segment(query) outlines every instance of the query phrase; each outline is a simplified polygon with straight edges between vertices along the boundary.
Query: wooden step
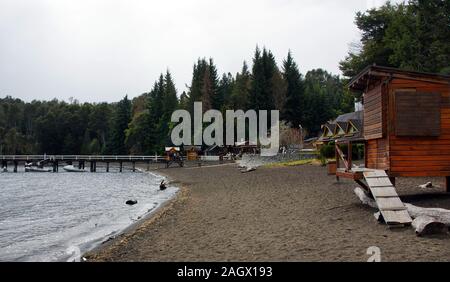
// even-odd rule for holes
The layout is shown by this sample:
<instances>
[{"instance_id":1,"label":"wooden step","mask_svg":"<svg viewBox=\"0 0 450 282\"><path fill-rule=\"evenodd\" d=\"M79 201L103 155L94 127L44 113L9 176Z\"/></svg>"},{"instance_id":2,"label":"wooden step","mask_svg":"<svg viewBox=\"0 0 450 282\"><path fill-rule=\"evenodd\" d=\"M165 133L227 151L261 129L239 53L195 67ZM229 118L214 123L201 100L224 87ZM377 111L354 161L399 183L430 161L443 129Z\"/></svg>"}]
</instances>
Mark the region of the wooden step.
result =
<instances>
[{"instance_id":1,"label":"wooden step","mask_svg":"<svg viewBox=\"0 0 450 282\"><path fill-rule=\"evenodd\" d=\"M388 226L411 225L412 220L405 206L399 197L394 187L385 171L381 170L373 170L371 171L365 171L363 174L371 192L386 223Z\"/></svg>"}]
</instances>

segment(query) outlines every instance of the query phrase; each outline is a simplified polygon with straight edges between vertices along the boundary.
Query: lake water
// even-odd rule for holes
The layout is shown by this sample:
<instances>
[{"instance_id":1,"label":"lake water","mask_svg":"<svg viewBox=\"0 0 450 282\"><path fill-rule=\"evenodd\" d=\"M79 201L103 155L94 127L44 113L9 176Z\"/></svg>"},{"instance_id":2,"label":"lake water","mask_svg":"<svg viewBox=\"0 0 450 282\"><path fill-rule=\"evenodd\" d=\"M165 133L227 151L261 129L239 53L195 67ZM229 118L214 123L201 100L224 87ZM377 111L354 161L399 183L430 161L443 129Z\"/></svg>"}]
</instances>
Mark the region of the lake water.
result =
<instances>
[{"instance_id":1,"label":"lake water","mask_svg":"<svg viewBox=\"0 0 450 282\"><path fill-rule=\"evenodd\" d=\"M119 233L146 214L154 210L162 203L172 198L177 191L177 187L169 187L164 191L159 191L159 184L163 177L149 173L134 173L130 172L118 173L71 173L63 172L61 168L59 173L13 173L9 172L0 174L0 261L70 261L76 259L77 255L94 247L110 237ZM133 206L129 206L124 203L132 198L139 202Z\"/></svg>"}]
</instances>

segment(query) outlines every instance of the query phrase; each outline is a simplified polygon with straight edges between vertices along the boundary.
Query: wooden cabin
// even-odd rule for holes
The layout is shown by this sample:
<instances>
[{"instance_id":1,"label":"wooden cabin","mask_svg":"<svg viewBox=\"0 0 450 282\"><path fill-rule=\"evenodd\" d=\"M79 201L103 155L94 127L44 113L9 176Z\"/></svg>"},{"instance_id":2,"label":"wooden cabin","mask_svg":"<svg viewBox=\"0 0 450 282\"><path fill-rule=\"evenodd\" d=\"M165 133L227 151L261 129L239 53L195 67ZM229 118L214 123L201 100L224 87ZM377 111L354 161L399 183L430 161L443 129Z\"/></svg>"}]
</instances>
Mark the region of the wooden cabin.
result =
<instances>
[{"instance_id":1,"label":"wooden cabin","mask_svg":"<svg viewBox=\"0 0 450 282\"><path fill-rule=\"evenodd\" d=\"M320 147L321 145L330 143L331 142L357 142L364 141L363 134L363 111L356 111L354 112L345 114L338 116L335 120L327 122L327 123L321 126L322 131L320 136L316 143L316 146Z\"/></svg>"},{"instance_id":2,"label":"wooden cabin","mask_svg":"<svg viewBox=\"0 0 450 282\"><path fill-rule=\"evenodd\" d=\"M414 72L379 66L369 66L349 82L349 90L363 92L363 118L364 138L366 146L365 168L385 170L394 182L396 177L445 177L447 191L450 192L450 76L437 74ZM350 166L339 176L347 177L352 170Z\"/></svg>"},{"instance_id":3,"label":"wooden cabin","mask_svg":"<svg viewBox=\"0 0 450 282\"><path fill-rule=\"evenodd\" d=\"M200 154L202 150L201 146L184 146L184 150L187 158L187 160L192 161L198 160Z\"/></svg>"},{"instance_id":4,"label":"wooden cabin","mask_svg":"<svg viewBox=\"0 0 450 282\"><path fill-rule=\"evenodd\" d=\"M165 152L166 156L165 157L166 161L168 161L172 160L174 156L180 153L180 148L178 147L165 147Z\"/></svg>"}]
</instances>

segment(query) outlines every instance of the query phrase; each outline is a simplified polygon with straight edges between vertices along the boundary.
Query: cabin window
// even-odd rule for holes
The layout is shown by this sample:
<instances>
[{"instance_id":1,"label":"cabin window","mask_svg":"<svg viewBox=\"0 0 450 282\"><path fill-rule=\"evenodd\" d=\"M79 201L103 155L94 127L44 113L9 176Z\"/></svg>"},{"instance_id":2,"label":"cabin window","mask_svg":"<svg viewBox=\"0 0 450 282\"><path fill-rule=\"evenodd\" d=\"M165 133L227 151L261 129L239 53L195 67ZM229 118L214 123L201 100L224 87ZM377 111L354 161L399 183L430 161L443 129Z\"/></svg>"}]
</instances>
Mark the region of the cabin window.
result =
<instances>
[{"instance_id":1,"label":"cabin window","mask_svg":"<svg viewBox=\"0 0 450 282\"><path fill-rule=\"evenodd\" d=\"M350 126L348 133L354 133L354 131L355 131L353 126Z\"/></svg>"},{"instance_id":2,"label":"cabin window","mask_svg":"<svg viewBox=\"0 0 450 282\"><path fill-rule=\"evenodd\" d=\"M395 112L396 116L395 129L396 136L418 136L433 137L440 136L441 116L440 110L441 102L441 93L412 91L408 89L409 90L400 90L395 92Z\"/></svg>"}]
</instances>

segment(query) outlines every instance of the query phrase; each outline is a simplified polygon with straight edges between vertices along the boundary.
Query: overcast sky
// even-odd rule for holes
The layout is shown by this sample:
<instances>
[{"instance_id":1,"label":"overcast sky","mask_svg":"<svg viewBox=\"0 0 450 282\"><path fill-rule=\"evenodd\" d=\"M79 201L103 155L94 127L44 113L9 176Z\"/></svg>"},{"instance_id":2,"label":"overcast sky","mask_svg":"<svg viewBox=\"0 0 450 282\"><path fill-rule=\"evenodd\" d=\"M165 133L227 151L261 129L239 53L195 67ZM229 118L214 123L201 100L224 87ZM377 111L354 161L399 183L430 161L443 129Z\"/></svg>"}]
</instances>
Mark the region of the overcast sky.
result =
<instances>
[{"instance_id":1,"label":"overcast sky","mask_svg":"<svg viewBox=\"0 0 450 282\"><path fill-rule=\"evenodd\" d=\"M314 68L322 68L339 75L338 62L346 56L349 43L359 40L359 33L354 24L354 13L383 4L383 0L226 0L159 0L0 0L0 98L9 95L26 100L55 98L67 100L72 96L82 102L117 101L126 94L133 97L149 91L159 74L167 69L171 71L180 94L190 82L193 63L200 57L213 57L220 73L227 72L235 73L241 69L243 59L250 63L256 45L272 50L279 64L291 49L302 73Z\"/></svg>"}]
</instances>

